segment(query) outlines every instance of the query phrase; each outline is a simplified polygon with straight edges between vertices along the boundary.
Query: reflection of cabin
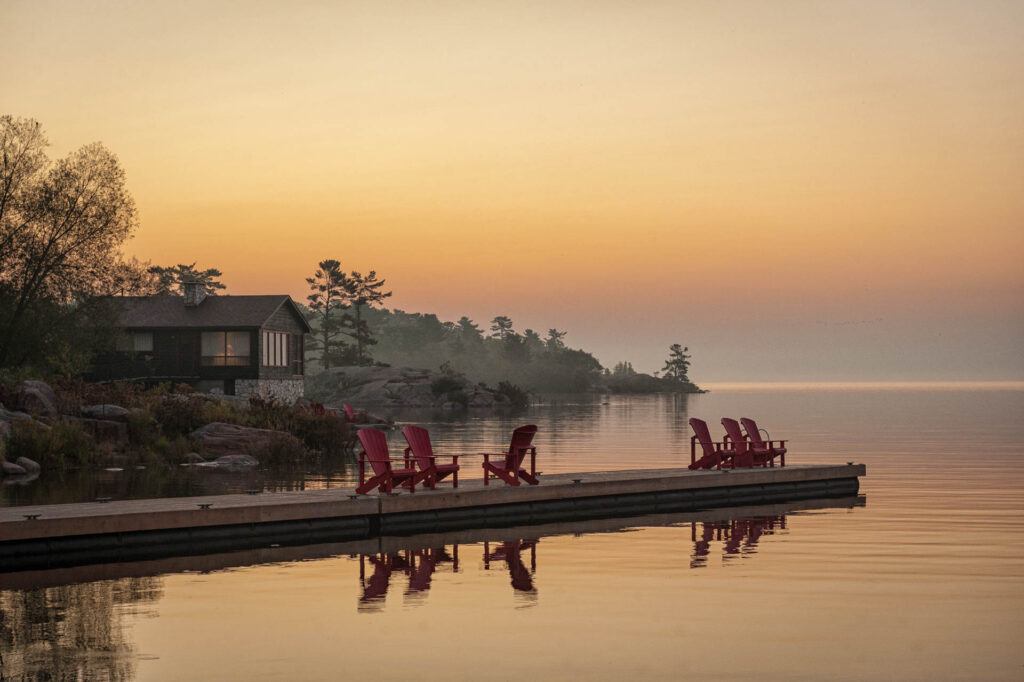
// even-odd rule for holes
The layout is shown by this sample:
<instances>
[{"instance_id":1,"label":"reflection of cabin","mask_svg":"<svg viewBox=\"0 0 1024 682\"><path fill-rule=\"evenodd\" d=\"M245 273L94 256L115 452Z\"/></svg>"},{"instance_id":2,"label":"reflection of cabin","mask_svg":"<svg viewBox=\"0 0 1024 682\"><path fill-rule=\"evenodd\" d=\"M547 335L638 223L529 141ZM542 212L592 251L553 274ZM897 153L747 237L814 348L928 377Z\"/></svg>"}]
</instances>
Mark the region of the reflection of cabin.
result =
<instances>
[{"instance_id":1,"label":"reflection of cabin","mask_svg":"<svg viewBox=\"0 0 1024 682\"><path fill-rule=\"evenodd\" d=\"M185 296L126 297L114 299L119 307L117 318L123 332L119 338L116 351L98 360L94 373L95 379L137 379L149 382L166 381L189 383L199 390L230 395L271 395L290 401L303 395L304 355L304 335L312 330L288 295L246 296L205 296L202 284L186 284Z\"/></svg>"}]
</instances>

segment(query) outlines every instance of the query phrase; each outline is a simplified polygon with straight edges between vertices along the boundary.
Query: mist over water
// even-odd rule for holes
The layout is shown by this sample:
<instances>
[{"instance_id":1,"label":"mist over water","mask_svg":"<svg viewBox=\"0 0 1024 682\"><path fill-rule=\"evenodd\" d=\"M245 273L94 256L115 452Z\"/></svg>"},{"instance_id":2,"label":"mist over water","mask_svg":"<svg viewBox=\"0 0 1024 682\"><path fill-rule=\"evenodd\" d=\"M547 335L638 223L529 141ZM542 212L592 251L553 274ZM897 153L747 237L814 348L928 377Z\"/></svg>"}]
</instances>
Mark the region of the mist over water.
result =
<instances>
[{"instance_id":1,"label":"mist over water","mask_svg":"<svg viewBox=\"0 0 1024 682\"><path fill-rule=\"evenodd\" d=\"M705 395L551 399L519 416L491 417L415 415L432 433L438 453L500 449L514 425L538 423L539 468L548 472L675 466L689 462L688 417L705 418L716 433L721 416L753 417L775 438L788 439L790 464L861 461L868 466L859 498L704 512L264 550L127 565L0 575L0 635L7 675L39 679L50 669L114 679L328 680L347 675L428 679L620 679L631 674L650 679L1019 680L1024 660L1018 645L1024 635L1024 442L1018 429L1024 415L1024 390L1019 385L721 386ZM104 639L74 636L87 617L105 622ZM371 639L410 656L388 656L386 666L366 645ZM339 478L311 471L305 486L339 485ZM465 476L476 477L468 457Z\"/></svg>"}]
</instances>

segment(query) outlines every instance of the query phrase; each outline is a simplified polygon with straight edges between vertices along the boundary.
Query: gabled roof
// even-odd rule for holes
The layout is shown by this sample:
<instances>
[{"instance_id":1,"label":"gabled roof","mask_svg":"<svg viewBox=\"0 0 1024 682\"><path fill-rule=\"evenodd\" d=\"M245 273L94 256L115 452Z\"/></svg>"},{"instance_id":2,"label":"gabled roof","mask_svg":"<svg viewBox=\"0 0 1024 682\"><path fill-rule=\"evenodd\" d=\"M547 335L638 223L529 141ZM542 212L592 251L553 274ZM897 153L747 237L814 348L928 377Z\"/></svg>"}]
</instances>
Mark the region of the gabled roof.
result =
<instances>
[{"instance_id":1,"label":"gabled roof","mask_svg":"<svg viewBox=\"0 0 1024 682\"><path fill-rule=\"evenodd\" d=\"M160 295L148 297L119 297L112 299L119 306L118 321L121 326L127 328L177 328L262 327L281 306L287 306L309 334L311 329L291 298L286 295L233 296L227 295L208 296L196 307L185 307L183 296Z\"/></svg>"}]
</instances>

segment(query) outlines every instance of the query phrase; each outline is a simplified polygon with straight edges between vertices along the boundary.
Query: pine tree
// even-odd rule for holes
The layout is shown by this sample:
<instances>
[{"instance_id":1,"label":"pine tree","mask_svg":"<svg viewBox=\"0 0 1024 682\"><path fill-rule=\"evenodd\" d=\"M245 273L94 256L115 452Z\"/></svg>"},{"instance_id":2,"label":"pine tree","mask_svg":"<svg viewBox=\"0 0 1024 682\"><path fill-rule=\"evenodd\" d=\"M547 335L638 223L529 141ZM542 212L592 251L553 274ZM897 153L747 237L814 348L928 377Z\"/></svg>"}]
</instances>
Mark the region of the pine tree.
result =
<instances>
[{"instance_id":1,"label":"pine tree","mask_svg":"<svg viewBox=\"0 0 1024 682\"><path fill-rule=\"evenodd\" d=\"M341 333L342 313L347 307L346 296L349 285L349 280L345 272L340 269L340 261L328 259L320 262L314 275L306 279L312 292L307 298L309 306L319 324L310 347L314 349L319 348L322 352L322 365L325 370L330 368L332 355L341 344L336 338Z\"/></svg>"},{"instance_id":2,"label":"pine tree","mask_svg":"<svg viewBox=\"0 0 1024 682\"><path fill-rule=\"evenodd\" d=\"M362 318L362 306L372 307L393 294L389 291L381 291L386 280L378 280L375 271L371 270L365 277L357 271L352 271L345 288L345 294L348 305L355 311L355 315L346 315L345 329L341 332L351 337L356 341L356 359L359 364L364 364L364 347L376 343L371 334L368 326Z\"/></svg>"},{"instance_id":3,"label":"pine tree","mask_svg":"<svg viewBox=\"0 0 1024 682\"><path fill-rule=\"evenodd\" d=\"M514 333L512 320L506 316L496 316L492 321L491 332L492 330L491 338L496 338L503 340L509 335Z\"/></svg>"},{"instance_id":4,"label":"pine tree","mask_svg":"<svg viewBox=\"0 0 1024 682\"><path fill-rule=\"evenodd\" d=\"M665 374L666 378L670 377L674 380L683 383L690 383L688 376L688 372L691 357L688 353L688 347L683 347L679 344L672 344L669 349L670 354L662 370Z\"/></svg>"}]
</instances>

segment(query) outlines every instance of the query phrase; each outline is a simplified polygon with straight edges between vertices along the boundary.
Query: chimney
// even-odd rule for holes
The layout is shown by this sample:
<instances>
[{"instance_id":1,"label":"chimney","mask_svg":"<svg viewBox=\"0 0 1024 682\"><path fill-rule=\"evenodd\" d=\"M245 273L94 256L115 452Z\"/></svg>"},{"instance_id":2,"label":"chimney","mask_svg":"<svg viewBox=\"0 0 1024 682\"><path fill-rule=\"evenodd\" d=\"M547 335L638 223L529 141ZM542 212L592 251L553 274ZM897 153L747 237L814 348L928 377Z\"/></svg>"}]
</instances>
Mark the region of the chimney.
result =
<instances>
[{"instance_id":1,"label":"chimney","mask_svg":"<svg viewBox=\"0 0 1024 682\"><path fill-rule=\"evenodd\" d=\"M206 287L202 282L190 281L182 282L184 291L184 303L186 308L198 307L206 297Z\"/></svg>"}]
</instances>

